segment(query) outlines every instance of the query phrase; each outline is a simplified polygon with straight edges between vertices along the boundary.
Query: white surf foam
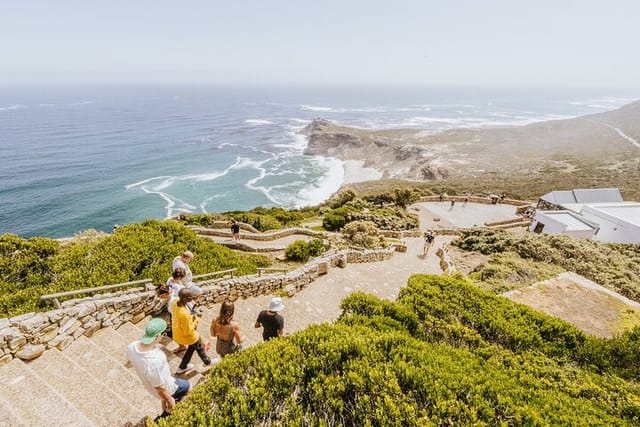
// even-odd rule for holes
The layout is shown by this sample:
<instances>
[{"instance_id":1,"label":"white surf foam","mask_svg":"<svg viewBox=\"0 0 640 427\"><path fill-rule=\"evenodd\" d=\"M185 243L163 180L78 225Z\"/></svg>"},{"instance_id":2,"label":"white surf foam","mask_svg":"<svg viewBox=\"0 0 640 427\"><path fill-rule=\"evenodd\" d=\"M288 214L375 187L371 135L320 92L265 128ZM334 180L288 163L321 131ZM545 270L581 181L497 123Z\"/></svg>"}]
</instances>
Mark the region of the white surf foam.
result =
<instances>
[{"instance_id":1,"label":"white surf foam","mask_svg":"<svg viewBox=\"0 0 640 427\"><path fill-rule=\"evenodd\" d=\"M274 124L272 121L263 119L249 119L245 120L245 123L253 125L269 125Z\"/></svg>"},{"instance_id":2,"label":"white surf foam","mask_svg":"<svg viewBox=\"0 0 640 427\"><path fill-rule=\"evenodd\" d=\"M20 104L14 104L4 107L0 107L0 111L13 111L28 108L24 105Z\"/></svg>"},{"instance_id":3,"label":"white surf foam","mask_svg":"<svg viewBox=\"0 0 640 427\"><path fill-rule=\"evenodd\" d=\"M332 112L334 108L322 106L316 106L303 104L299 107L303 110L309 111L326 112Z\"/></svg>"},{"instance_id":4,"label":"white surf foam","mask_svg":"<svg viewBox=\"0 0 640 427\"><path fill-rule=\"evenodd\" d=\"M315 185L300 190L297 195L296 207L301 207L319 204L327 199L339 189L344 181L345 171L343 161L333 158L327 158L315 155L314 160L320 168L324 170L325 172Z\"/></svg>"},{"instance_id":5,"label":"white surf foam","mask_svg":"<svg viewBox=\"0 0 640 427\"><path fill-rule=\"evenodd\" d=\"M72 106L81 106L93 104L93 101L90 101L86 100L84 101L75 102L68 105Z\"/></svg>"}]
</instances>

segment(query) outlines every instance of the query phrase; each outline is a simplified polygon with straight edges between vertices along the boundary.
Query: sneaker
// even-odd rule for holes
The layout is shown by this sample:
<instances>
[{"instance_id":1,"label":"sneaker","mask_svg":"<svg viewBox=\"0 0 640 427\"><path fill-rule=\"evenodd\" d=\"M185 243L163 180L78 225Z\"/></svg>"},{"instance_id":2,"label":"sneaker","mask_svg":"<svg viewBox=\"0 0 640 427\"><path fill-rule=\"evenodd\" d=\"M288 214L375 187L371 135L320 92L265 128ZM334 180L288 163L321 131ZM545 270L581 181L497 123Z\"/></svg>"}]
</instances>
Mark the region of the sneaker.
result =
<instances>
[{"instance_id":1,"label":"sneaker","mask_svg":"<svg viewBox=\"0 0 640 427\"><path fill-rule=\"evenodd\" d=\"M188 371L194 369L195 365L191 363L188 363L187 367L183 369L183 368L178 367L176 371L177 374L180 374Z\"/></svg>"}]
</instances>

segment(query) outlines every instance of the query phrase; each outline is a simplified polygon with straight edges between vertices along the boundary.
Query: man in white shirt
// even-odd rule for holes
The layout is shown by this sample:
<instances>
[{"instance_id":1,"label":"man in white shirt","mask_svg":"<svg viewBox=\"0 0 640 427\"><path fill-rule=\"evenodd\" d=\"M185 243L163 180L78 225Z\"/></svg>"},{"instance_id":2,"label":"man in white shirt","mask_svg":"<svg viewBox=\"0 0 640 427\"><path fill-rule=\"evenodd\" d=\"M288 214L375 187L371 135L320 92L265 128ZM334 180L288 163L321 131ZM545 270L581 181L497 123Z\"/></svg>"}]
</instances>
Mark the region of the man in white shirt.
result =
<instances>
[{"instance_id":1,"label":"man in white shirt","mask_svg":"<svg viewBox=\"0 0 640 427\"><path fill-rule=\"evenodd\" d=\"M189 267L189 263L193 260L194 254L190 251L185 251L179 256L175 257L172 263L172 272L177 268L183 268L186 274L182 282L186 288L192 285L193 276L191 271Z\"/></svg>"},{"instance_id":2,"label":"man in white shirt","mask_svg":"<svg viewBox=\"0 0 640 427\"><path fill-rule=\"evenodd\" d=\"M133 342L127 346L127 359L131 361L139 378L149 393L161 399L163 411L161 417L168 415L172 410L176 403L180 401L187 395L191 388L190 384L187 380L173 377L170 372L170 368L165 354L156 346L167 326L166 322L159 318L154 318L147 324L144 336L139 340Z\"/></svg>"}]
</instances>

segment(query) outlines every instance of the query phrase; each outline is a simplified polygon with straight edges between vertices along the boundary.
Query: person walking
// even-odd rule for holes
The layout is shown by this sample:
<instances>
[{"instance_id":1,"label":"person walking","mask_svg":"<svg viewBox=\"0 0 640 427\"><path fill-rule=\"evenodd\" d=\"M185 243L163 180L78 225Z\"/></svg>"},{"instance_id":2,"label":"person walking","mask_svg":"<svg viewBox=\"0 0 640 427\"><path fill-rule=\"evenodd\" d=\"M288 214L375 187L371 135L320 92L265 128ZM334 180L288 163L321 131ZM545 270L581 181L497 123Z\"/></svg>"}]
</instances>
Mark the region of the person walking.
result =
<instances>
[{"instance_id":1,"label":"person walking","mask_svg":"<svg viewBox=\"0 0 640 427\"><path fill-rule=\"evenodd\" d=\"M265 341L282 336L284 325L284 320L283 316L279 314L285 308L280 297L273 297L269 303L267 309L260 312L255 324L255 328L263 327L263 334L262 332L263 340Z\"/></svg>"},{"instance_id":2,"label":"person walking","mask_svg":"<svg viewBox=\"0 0 640 427\"><path fill-rule=\"evenodd\" d=\"M170 372L170 368L165 354L156 346L167 326L166 322L159 318L154 318L147 324L143 337L139 340L130 343L127 347L126 357L133 365L138 376L148 392L161 400L163 412L160 417L170 414L176 403L184 399L191 389L191 385L187 380L173 377Z\"/></svg>"},{"instance_id":3,"label":"person walking","mask_svg":"<svg viewBox=\"0 0 640 427\"><path fill-rule=\"evenodd\" d=\"M231 230L232 232L233 240L239 241L240 239L240 225L236 220L232 220Z\"/></svg>"},{"instance_id":4,"label":"person walking","mask_svg":"<svg viewBox=\"0 0 640 427\"><path fill-rule=\"evenodd\" d=\"M180 256L176 256L173 260L172 265L172 272L179 268L184 269L185 273L185 277L181 280L182 284L186 287L191 287L193 280L193 275L189 267L189 263L193 260L194 256L192 252L187 250L183 252Z\"/></svg>"},{"instance_id":5,"label":"person walking","mask_svg":"<svg viewBox=\"0 0 640 427\"><path fill-rule=\"evenodd\" d=\"M173 303L172 316L172 329L174 341L180 345L186 345L187 348L176 373L180 374L194 368L194 365L190 362L194 352L197 352L205 366L211 365L211 361L206 352L205 348L197 330L197 326L201 318L201 313L192 314L188 306L194 299L192 291L188 288L184 288L179 291L179 298Z\"/></svg>"},{"instance_id":6,"label":"person walking","mask_svg":"<svg viewBox=\"0 0 640 427\"><path fill-rule=\"evenodd\" d=\"M428 252L435 238L434 234L430 229L429 231L425 233L425 238L423 250L423 258L427 258Z\"/></svg>"},{"instance_id":7,"label":"person walking","mask_svg":"<svg viewBox=\"0 0 640 427\"><path fill-rule=\"evenodd\" d=\"M216 352L223 358L228 354L234 353L242 348L243 338L240 333L240 328L238 323L233 321L234 309L234 303L229 301L225 301L221 304L219 316L212 320L210 327L210 333L212 337L216 337Z\"/></svg>"}]
</instances>

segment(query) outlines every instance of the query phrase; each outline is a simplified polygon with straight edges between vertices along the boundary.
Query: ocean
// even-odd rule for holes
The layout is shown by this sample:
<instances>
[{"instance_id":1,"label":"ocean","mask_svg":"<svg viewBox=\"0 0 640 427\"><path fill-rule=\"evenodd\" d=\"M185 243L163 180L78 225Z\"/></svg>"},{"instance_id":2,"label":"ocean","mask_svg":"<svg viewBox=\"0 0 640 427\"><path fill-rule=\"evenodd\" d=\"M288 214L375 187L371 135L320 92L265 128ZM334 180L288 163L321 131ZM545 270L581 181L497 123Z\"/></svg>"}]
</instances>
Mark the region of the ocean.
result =
<instances>
[{"instance_id":1,"label":"ocean","mask_svg":"<svg viewBox=\"0 0 640 427\"><path fill-rule=\"evenodd\" d=\"M168 85L163 86L99 85L93 86L62 86L0 87L0 234L11 233L23 236L67 237L86 229L110 231L114 225L140 221L147 218L166 218L185 211L195 213L250 209L257 206L297 207L318 204L330 197L346 180L376 178L375 172L365 170L345 176L345 164L336 159L302 155L307 141L297 132L317 116L342 124L370 129L393 128L417 128L432 131L461 127L509 126L572 117L614 109L640 97L637 91L496 88L377 86L226 86Z\"/></svg>"}]
</instances>

